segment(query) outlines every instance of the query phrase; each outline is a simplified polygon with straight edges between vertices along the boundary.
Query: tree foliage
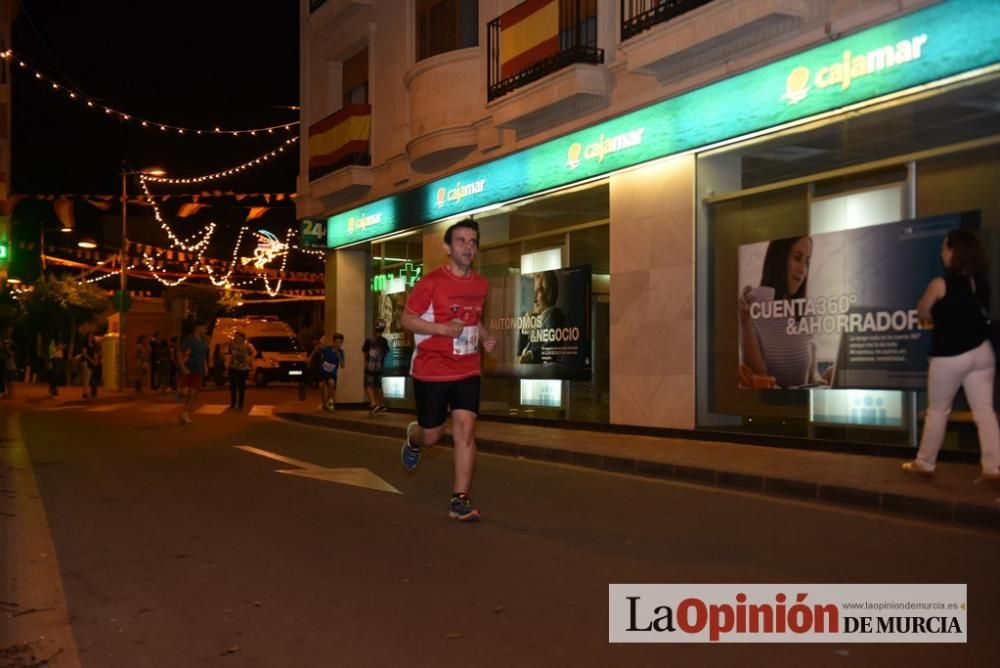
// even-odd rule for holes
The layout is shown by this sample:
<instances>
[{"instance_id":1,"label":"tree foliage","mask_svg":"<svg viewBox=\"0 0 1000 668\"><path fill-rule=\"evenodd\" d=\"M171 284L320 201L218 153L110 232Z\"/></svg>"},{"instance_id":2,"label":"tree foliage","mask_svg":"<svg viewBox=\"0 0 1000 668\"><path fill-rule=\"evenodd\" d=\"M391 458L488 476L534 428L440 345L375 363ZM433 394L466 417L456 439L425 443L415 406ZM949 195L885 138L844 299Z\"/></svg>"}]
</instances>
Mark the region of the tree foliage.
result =
<instances>
[{"instance_id":1,"label":"tree foliage","mask_svg":"<svg viewBox=\"0 0 1000 668\"><path fill-rule=\"evenodd\" d=\"M221 293L218 289L210 285L188 284L182 284L165 289L163 296L164 302L167 310L171 310L173 302L177 300L188 300L192 305L196 319L208 322L212 321L218 312Z\"/></svg>"},{"instance_id":2,"label":"tree foliage","mask_svg":"<svg viewBox=\"0 0 1000 668\"><path fill-rule=\"evenodd\" d=\"M110 301L105 292L92 284L81 283L71 276L43 276L35 284L32 290L21 299L28 328L43 333L47 338L57 334L74 335L76 325L87 322L110 308Z\"/></svg>"}]
</instances>

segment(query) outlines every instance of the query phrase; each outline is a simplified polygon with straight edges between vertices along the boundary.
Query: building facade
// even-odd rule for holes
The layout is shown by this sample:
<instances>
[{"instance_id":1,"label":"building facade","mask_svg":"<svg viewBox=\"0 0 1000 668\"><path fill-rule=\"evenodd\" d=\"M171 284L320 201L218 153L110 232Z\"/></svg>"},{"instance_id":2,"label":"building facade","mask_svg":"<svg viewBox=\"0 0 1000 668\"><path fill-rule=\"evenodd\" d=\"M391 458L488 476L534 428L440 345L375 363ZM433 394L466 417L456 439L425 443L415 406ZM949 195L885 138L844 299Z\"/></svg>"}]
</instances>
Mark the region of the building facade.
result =
<instances>
[{"instance_id":1,"label":"building facade","mask_svg":"<svg viewBox=\"0 0 1000 668\"><path fill-rule=\"evenodd\" d=\"M309 0L301 4L302 149L297 203L303 242L327 248L327 329L345 332L350 352L384 316L394 351L384 389L396 407L413 405L406 373L412 342L397 321L414 280L444 262L441 233L448 223L472 215L483 229L478 270L492 283L486 317L501 344L484 362L483 413L537 419L799 438L804 445L850 441L904 447L914 444L922 405L921 368L901 370L893 355L869 356L863 349L891 345L913 358L905 337L921 343L919 331L868 329L853 300L841 313L845 330L831 343L823 337L821 316L810 335L783 339L815 314L786 317L776 340L761 322L743 326L749 302L781 299L760 275L769 243L805 238L808 251L799 281L816 295L837 277L853 299L869 294L861 283L896 281L875 271L908 261L871 257L861 272L860 231L903 222L913 238L929 238L941 225L978 224L995 260L1000 259L1000 160L1000 4L986 0L698 0L670 2L655 0ZM975 438L957 421L946 448L975 448ZM343 384L348 399L361 399L360 364ZM763 369L745 345L752 338L769 361ZM819 296L789 304L826 309Z\"/></svg>"}]
</instances>

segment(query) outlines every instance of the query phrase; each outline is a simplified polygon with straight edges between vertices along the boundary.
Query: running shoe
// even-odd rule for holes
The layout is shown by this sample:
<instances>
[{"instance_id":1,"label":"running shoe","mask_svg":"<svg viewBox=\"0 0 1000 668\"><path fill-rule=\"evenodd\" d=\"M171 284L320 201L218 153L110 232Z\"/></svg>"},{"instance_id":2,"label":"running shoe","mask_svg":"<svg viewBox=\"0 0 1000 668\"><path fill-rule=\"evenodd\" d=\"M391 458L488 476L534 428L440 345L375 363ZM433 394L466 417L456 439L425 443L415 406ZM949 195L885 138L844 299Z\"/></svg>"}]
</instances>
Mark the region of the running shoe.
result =
<instances>
[{"instance_id":1,"label":"running shoe","mask_svg":"<svg viewBox=\"0 0 1000 668\"><path fill-rule=\"evenodd\" d=\"M379 411L377 406L375 406L370 409L369 413L369 417L374 417Z\"/></svg>"},{"instance_id":2,"label":"running shoe","mask_svg":"<svg viewBox=\"0 0 1000 668\"><path fill-rule=\"evenodd\" d=\"M414 434L418 427L418 422L410 422L407 427L403 446L401 452L401 460L403 468L409 472L413 472L417 467L420 462L421 456L420 447L413 447L410 443L410 437Z\"/></svg>"},{"instance_id":3,"label":"running shoe","mask_svg":"<svg viewBox=\"0 0 1000 668\"><path fill-rule=\"evenodd\" d=\"M473 506L471 498L466 494L461 496L452 496L449 506L449 517L461 521L478 521L481 516L479 510Z\"/></svg>"},{"instance_id":4,"label":"running shoe","mask_svg":"<svg viewBox=\"0 0 1000 668\"><path fill-rule=\"evenodd\" d=\"M376 407L377 412L382 413L389 411L385 405L380 405Z\"/></svg>"}]
</instances>

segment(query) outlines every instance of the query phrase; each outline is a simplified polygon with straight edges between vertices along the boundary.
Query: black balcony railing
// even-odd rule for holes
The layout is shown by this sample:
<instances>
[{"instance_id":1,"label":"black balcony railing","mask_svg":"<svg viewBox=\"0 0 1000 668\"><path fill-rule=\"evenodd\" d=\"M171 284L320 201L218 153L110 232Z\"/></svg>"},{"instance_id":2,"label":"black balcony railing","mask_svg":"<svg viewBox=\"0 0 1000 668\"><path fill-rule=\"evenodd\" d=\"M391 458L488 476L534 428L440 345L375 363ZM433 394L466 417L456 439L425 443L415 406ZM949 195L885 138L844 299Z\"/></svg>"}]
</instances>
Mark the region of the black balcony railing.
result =
<instances>
[{"instance_id":1,"label":"black balcony railing","mask_svg":"<svg viewBox=\"0 0 1000 668\"><path fill-rule=\"evenodd\" d=\"M713 0L621 0L621 14L622 18L621 37L623 41L653 27L655 25L666 22L711 2Z\"/></svg>"},{"instance_id":2,"label":"black balcony railing","mask_svg":"<svg viewBox=\"0 0 1000 668\"><path fill-rule=\"evenodd\" d=\"M504 30L514 30L505 19L519 11L520 5L487 24L488 74L488 100L493 100L519 88L575 63L600 64L604 62L604 50L597 48L597 21L595 0L552 0L558 7L558 23L550 40L524 53L515 55L502 53L502 34Z\"/></svg>"}]
</instances>

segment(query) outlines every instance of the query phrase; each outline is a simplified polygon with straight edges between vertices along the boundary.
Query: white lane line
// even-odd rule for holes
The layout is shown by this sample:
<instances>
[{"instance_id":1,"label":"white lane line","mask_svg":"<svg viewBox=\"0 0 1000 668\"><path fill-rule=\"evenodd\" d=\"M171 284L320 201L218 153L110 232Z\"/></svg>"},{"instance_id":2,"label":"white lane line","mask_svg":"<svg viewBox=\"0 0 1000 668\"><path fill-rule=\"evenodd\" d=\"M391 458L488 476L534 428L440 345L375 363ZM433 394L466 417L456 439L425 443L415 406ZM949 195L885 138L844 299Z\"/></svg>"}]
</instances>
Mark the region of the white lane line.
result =
<instances>
[{"instance_id":1,"label":"white lane line","mask_svg":"<svg viewBox=\"0 0 1000 668\"><path fill-rule=\"evenodd\" d=\"M254 405L251 409L249 413L250 416L255 416L270 417L273 413L275 406L273 405Z\"/></svg>"},{"instance_id":2,"label":"white lane line","mask_svg":"<svg viewBox=\"0 0 1000 668\"><path fill-rule=\"evenodd\" d=\"M125 408L130 408L135 406L141 402L133 401L131 402L118 403L96 406L85 409L85 412L109 412L121 410Z\"/></svg>"},{"instance_id":3,"label":"white lane line","mask_svg":"<svg viewBox=\"0 0 1000 668\"><path fill-rule=\"evenodd\" d=\"M165 412L178 409L182 407L182 404L176 403L158 403L144 408L141 412L154 413Z\"/></svg>"}]
</instances>

